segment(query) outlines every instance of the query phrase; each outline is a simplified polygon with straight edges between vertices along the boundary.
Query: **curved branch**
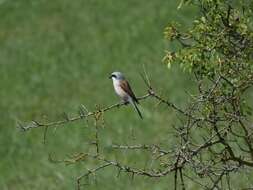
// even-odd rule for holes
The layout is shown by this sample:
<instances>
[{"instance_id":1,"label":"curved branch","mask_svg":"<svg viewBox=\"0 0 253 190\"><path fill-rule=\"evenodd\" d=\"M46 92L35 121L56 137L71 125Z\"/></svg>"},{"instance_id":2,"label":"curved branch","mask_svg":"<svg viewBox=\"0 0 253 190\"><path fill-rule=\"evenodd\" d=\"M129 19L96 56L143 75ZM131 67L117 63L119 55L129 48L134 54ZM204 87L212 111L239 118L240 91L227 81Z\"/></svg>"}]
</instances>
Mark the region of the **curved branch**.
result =
<instances>
[{"instance_id":1,"label":"curved branch","mask_svg":"<svg viewBox=\"0 0 253 190\"><path fill-rule=\"evenodd\" d=\"M103 108L92 112L88 112L87 114L80 114L77 116L71 118L67 118L63 120L56 121L45 123L41 123L37 121L31 121L33 122L29 124L24 126L25 125L19 124L19 126L20 128L25 131L29 130L33 128L48 127L64 125L64 124L77 121L91 116L95 116L101 113L103 113L112 109L121 107L122 106L127 104L124 102L120 102ZM139 100L143 100L148 98L149 96L150 98L150 94L147 94L137 98Z\"/></svg>"}]
</instances>

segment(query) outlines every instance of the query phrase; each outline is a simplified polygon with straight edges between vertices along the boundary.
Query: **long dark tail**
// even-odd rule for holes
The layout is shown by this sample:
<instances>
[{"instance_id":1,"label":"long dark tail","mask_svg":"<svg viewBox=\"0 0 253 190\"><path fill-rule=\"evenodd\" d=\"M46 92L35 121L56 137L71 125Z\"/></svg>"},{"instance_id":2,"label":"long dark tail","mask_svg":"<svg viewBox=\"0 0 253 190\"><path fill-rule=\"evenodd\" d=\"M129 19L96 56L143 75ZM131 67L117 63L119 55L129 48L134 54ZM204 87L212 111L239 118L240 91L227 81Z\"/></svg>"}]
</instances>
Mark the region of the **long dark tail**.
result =
<instances>
[{"instance_id":1,"label":"long dark tail","mask_svg":"<svg viewBox=\"0 0 253 190\"><path fill-rule=\"evenodd\" d=\"M143 119L142 115L136 104L136 103L133 99L132 103L134 107L141 119Z\"/></svg>"}]
</instances>

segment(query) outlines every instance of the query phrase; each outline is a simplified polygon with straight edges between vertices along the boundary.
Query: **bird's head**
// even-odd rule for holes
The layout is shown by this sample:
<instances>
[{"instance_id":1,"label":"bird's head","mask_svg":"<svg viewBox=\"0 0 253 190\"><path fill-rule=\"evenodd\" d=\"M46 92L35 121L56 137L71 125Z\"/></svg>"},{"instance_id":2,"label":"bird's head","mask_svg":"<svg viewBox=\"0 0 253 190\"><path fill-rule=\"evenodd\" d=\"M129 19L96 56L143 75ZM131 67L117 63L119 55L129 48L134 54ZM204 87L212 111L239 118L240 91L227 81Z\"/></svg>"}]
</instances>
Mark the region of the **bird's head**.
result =
<instances>
[{"instance_id":1,"label":"bird's head","mask_svg":"<svg viewBox=\"0 0 253 190\"><path fill-rule=\"evenodd\" d=\"M120 72L115 72L111 73L111 74L109 78L113 80L124 80L125 79L124 75Z\"/></svg>"}]
</instances>

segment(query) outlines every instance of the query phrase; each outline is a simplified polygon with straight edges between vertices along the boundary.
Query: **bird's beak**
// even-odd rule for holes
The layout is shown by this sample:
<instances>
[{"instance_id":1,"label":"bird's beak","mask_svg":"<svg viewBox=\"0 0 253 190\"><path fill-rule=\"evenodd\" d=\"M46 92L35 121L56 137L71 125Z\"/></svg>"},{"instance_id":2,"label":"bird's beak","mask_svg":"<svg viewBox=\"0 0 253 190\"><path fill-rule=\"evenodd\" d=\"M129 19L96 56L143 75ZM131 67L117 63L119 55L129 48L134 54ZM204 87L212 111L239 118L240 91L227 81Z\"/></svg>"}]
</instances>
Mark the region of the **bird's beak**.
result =
<instances>
[{"instance_id":1,"label":"bird's beak","mask_svg":"<svg viewBox=\"0 0 253 190\"><path fill-rule=\"evenodd\" d=\"M112 75L111 75L107 78L111 79L112 77Z\"/></svg>"}]
</instances>

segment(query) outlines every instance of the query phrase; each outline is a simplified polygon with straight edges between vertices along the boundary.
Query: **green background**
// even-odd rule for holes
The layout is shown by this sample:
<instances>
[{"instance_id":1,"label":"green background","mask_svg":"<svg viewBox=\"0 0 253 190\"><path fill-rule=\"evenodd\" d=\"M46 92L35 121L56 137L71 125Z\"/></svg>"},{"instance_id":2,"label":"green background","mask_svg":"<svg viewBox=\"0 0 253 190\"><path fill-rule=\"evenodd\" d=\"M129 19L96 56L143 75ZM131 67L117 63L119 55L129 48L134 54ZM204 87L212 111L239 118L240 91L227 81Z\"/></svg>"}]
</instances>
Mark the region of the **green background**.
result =
<instances>
[{"instance_id":1,"label":"green background","mask_svg":"<svg viewBox=\"0 0 253 190\"><path fill-rule=\"evenodd\" d=\"M116 0L52 0L0 0L0 7L0 111L1 115L0 124L0 186L2 190L67 189L74 189L77 177L93 167L97 163L90 161L84 161L80 163L70 165L52 163L48 159L50 153L56 159L64 159L71 155L81 152L93 151L89 144L93 140L95 131L92 118L87 124L83 121L65 125L61 128L53 128L48 131L46 145L43 144L43 129L35 129L24 133L17 126L18 122L35 120L42 121L52 121L62 119L62 113L66 112L71 116L76 115L81 104L85 105L90 111L96 109L96 106L106 106L120 101L113 92L112 83L107 77L114 71L121 71L126 75L137 95L144 95L147 90L139 74L145 65L153 83L159 93L182 106L187 100L186 91L190 89L191 80L187 75L174 66L170 70L161 62L168 45L162 34L168 22L175 21L181 22L183 27L190 25L193 19L198 13L191 7L178 10L179 1L159 0L150 1L142 0L137 1L133 0L122 1ZM171 110L161 106L156 106L157 102L150 100L141 101L144 120L140 120L131 107L124 107L113 110L105 114L105 128L100 127L99 133L104 153L111 158L142 167L151 167L149 156L140 152L112 151L107 147L111 144L138 144L142 143L153 144L174 143L168 136L176 115ZM117 178L117 171L109 168L99 173L95 181L92 176L89 181L90 185L83 188L94 189L166 189L174 187L172 175L159 179L149 179L145 177L135 177L133 181L130 175L122 174ZM186 185L192 190L200 187L190 183Z\"/></svg>"}]
</instances>

